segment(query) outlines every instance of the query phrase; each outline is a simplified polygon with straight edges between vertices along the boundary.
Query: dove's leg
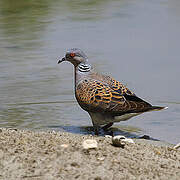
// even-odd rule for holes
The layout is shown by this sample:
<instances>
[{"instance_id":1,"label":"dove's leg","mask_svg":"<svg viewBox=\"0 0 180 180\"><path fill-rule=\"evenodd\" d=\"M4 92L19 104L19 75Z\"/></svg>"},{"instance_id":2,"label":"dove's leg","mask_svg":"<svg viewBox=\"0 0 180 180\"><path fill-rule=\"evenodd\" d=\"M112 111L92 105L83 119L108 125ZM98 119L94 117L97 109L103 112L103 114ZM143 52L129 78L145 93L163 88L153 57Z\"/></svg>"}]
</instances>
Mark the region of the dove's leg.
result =
<instances>
[{"instance_id":1,"label":"dove's leg","mask_svg":"<svg viewBox=\"0 0 180 180\"><path fill-rule=\"evenodd\" d=\"M101 128L104 130L106 130L113 125L112 118L111 116L107 116L106 114L106 116L103 114L99 113L95 113L89 112L89 114L91 118L93 125L95 134L98 135L102 125L107 124Z\"/></svg>"},{"instance_id":2,"label":"dove's leg","mask_svg":"<svg viewBox=\"0 0 180 180\"><path fill-rule=\"evenodd\" d=\"M91 118L93 124L95 135L98 135L100 130L100 121L99 114L95 113L93 113L89 112L89 114Z\"/></svg>"},{"instance_id":3,"label":"dove's leg","mask_svg":"<svg viewBox=\"0 0 180 180\"><path fill-rule=\"evenodd\" d=\"M93 124L94 131L95 135L99 135L100 127L96 125Z\"/></svg>"},{"instance_id":4,"label":"dove's leg","mask_svg":"<svg viewBox=\"0 0 180 180\"><path fill-rule=\"evenodd\" d=\"M109 123L101 128L104 130L106 130L113 125L113 122Z\"/></svg>"}]
</instances>

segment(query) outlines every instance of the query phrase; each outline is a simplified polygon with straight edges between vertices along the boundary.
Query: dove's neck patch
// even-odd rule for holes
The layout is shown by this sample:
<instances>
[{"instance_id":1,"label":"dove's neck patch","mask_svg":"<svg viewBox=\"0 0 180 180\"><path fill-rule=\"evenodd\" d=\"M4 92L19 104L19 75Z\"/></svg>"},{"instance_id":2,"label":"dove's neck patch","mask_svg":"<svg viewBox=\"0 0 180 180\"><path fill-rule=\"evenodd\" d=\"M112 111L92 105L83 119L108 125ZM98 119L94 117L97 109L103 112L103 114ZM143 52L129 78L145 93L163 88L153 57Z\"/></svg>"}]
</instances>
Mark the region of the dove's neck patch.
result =
<instances>
[{"instance_id":1,"label":"dove's neck patch","mask_svg":"<svg viewBox=\"0 0 180 180\"><path fill-rule=\"evenodd\" d=\"M87 72L91 70L91 65L86 63L80 63L78 66L78 70L82 72Z\"/></svg>"}]
</instances>

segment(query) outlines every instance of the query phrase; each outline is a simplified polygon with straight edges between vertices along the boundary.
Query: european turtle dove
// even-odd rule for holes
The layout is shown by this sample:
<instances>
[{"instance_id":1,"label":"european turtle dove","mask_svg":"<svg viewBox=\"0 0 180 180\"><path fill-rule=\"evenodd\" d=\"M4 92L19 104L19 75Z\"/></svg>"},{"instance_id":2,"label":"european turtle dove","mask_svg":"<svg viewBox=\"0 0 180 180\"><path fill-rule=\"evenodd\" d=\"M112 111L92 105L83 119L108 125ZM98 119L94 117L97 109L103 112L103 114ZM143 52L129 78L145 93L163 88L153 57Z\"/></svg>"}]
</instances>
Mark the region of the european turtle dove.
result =
<instances>
[{"instance_id":1,"label":"european turtle dove","mask_svg":"<svg viewBox=\"0 0 180 180\"><path fill-rule=\"evenodd\" d=\"M65 57L58 61L58 63L65 61L69 61L74 65L75 71L75 96L81 108L88 112L92 120L93 125L95 134L98 134L100 127L106 129L113 125L114 122L118 122L127 120L134 116L138 115L142 113L154 110L161 110L167 108L165 107L153 106L147 102L143 100L138 97L131 91L121 83L117 81L109 76L103 75L96 72L92 68L91 64L89 64L87 56L78 48L74 48L67 51Z\"/></svg>"}]
</instances>

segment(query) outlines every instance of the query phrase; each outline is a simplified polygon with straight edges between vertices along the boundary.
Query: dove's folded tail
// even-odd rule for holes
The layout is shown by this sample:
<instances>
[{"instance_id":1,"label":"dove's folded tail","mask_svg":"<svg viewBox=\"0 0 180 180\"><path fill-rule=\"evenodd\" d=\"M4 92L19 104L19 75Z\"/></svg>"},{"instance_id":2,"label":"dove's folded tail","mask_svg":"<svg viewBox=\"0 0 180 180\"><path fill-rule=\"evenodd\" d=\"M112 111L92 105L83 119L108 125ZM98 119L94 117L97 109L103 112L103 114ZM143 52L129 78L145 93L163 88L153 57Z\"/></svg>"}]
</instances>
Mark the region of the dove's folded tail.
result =
<instances>
[{"instance_id":1,"label":"dove's folded tail","mask_svg":"<svg viewBox=\"0 0 180 180\"><path fill-rule=\"evenodd\" d=\"M168 109L168 107L154 106L150 107L148 111L157 111L161 110Z\"/></svg>"}]
</instances>

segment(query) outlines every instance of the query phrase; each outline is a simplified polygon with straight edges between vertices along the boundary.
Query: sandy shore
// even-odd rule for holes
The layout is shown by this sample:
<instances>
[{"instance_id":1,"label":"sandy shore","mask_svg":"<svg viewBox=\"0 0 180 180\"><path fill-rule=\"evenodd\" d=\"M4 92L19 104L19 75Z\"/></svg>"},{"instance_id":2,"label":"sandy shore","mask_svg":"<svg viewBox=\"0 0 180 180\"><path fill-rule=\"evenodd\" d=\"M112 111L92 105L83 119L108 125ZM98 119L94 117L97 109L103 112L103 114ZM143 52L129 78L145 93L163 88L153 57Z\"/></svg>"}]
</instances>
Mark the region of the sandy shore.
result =
<instances>
[{"instance_id":1,"label":"sandy shore","mask_svg":"<svg viewBox=\"0 0 180 180\"><path fill-rule=\"evenodd\" d=\"M111 138L100 137L89 135L76 135L68 133L52 132L36 132L21 130L0 129L0 179L25 179L29 180L34 179L52 180L50 179L69 180L73 179L84 180L113 180L126 179L130 180L137 179L154 179L171 180L180 179L180 150L175 150L168 144L146 140L135 140L135 144L128 144L123 148L113 146L111 142ZM98 143L98 147L95 149L83 149L82 142L86 139L95 139Z\"/></svg>"}]
</instances>

